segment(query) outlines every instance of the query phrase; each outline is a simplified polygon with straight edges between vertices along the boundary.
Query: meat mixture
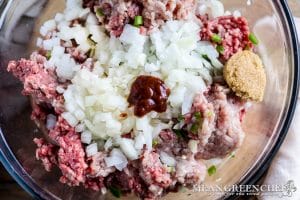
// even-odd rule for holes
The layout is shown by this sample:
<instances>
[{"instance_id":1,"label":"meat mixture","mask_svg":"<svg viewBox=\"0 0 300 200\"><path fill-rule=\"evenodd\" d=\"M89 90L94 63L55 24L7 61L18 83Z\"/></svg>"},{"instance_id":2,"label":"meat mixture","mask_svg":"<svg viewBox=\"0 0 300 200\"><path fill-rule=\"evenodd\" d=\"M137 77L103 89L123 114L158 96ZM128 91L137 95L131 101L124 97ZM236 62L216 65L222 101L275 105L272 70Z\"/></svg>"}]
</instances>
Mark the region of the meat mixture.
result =
<instances>
[{"instance_id":1,"label":"meat mixture","mask_svg":"<svg viewBox=\"0 0 300 200\"><path fill-rule=\"evenodd\" d=\"M151 30L158 27L168 20L183 19L188 19L189 13L193 13L195 10L196 1L194 0L152 0L105 0L101 1L95 0L88 1L88 0L84 2L84 6L92 9L96 13L100 23L104 24L109 33L115 36L120 36L122 32L125 25L133 22L136 16L142 16L144 20L143 19L143 24L140 28L143 33L146 33Z\"/></svg>"},{"instance_id":2,"label":"meat mixture","mask_svg":"<svg viewBox=\"0 0 300 200\"><path fill-rule=\"evenodd\" d=\"M140 128L125 128L131 126L129 122L122 129L122 137L112 139L107 137L96 145L96 151L87 153L92 139L99 142L98 138L90 138L92 133L70 123L76 118L68 117L66 121L65 113L73 108L65 104L67 95L64 91L73 83L80 78L92 83L87 74L98 70L106 79L110 69L99 70L104 61L96 61L94 55L101 51L95 47L85 52L79 48L84 46L78 38L72 38L69 42L62 39L57 43L62 47L59 56L68 54L77 70L84 70L85 74L78 76L73 80L60 77L56 69L49 67L49 50L42 48L37 52L33 53L30 58L10 62L7 69L24 84L23 94L29 96L33 99L33 106L32 119L46 126L45 133L51 139L35 138L33 142L37 145L36 158L41 161L48 172L55 167L59 167L61 174L60 181L71 186L81 186L104 193L109 190L116 196L133 192L142 199L157 199L171 191L178 191L179 187L184 186L190 188L203 182L207 173L207 167L204 161L215 158L224 158L241 146L245 135L241 125L246 112L246 100L237 96L224 82L208 84L206 89L197 93L191 100L191 107L188 113L179 114L167 121L163 114L171 108L169 101L173 91L168 88L170 84L163 81L164 77L153 73L138 75L132 79L126 89L122 89L120 84L116 90L126 90L127 107L133 110L129 112L117 113L122 124L131 113L136 121L146 119L145 116L161 116L163 123L168 124L159 129L153 137L152 145L146 142L139 149L136 141L133 152L138 152L138 157L130 156L125 153L129 149L123 148L124 143L110 144L114 141L125 139L127 145L133 146L134 130ZM202 41L210 42L213 48L219 48L219 59L225 63L235 54L246 49L250 51L255 48L249 38L250 30L246 19L242 17L226 16L221 16L211 19L206 15L199 16L196 12L198 3L194 0L83 0L82 7L88 9L100 25L106 29L106 34L114 38L121 35L126 24L132 24L137 25L143 37L171 20L186 20L191 17L201 25L201 31L196 33ZM118 149L117 162L113 165L108 164L108 159L112 157L112 148ZM72 20L71 27L82 26L82 19ZM55 30L45 35L44 39L50 39L56 35ZM121 45L110 42L108 47L120 51L116 46ZM214 62L207 55L203 55L206 64ZM147 129L143 129L140 134L147 140ZM91 98L91 102L96 106L101 107L96 100ZM103 87L101 93L110 81L102 81ZM112 100L105 96L108 103L123 102ZM83 115L78 111L74 116L78 118ZM96 88L88 88L89 92L94 93ZM186 43L190 42L191 38L185 38ZM91 42L92 35L86 35ZM75 97L78 103L81 97ZM89 110L89 115L93 114L93 110ZM101 124L106 121L99 118ZM96 127L89 126L90 131ZM113 121L113 114L109 119ZM98 44L92 40L93 45Z\"/></svg>"}]
</instances>

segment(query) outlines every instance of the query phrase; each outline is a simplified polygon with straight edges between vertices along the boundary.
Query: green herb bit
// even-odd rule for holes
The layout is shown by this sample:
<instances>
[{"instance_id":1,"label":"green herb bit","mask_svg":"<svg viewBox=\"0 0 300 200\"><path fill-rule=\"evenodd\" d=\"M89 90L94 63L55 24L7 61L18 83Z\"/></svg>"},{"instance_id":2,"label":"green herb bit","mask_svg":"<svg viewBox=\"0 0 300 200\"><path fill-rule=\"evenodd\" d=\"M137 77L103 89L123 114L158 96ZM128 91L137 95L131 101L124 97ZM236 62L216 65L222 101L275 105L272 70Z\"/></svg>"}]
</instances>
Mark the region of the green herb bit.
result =
<instances>
[{"instance_id":1,"label":"green herb bit","mask_svg":"<svg viewBox=\"0 0 300 200\"><path fill-rule=\"evenodd\" d=\"M213 112L211 111L209 111L205 114L209 117L212 117L213 116Z\"/></svg>"},{"instance_id":2,"label":"green herb bit","mask_svg":"<svg viewBox=\"0 0 300 200\"><path fill-rule=\"evenodd\" d=\"M249 35L249 39L254 45L258 45L259 43L258 39L257 38L254 34L255 33L250 33Z\"/></svg>"},{"instance_id":3,"label":"green herb bit","mask_svg":"<svg viewBox=\"0 0 300 200\"><path fill-rule=\"evenodd\" d=\"M197 111L199 112L196 112L195 111L194 116L198 122L199 121L202 119L202 115L201 112Z\"/></svg>"},{"instance_id":4,"label":"green herb bit","mask_svg":"<svg viewBox=\"0 0 300 200\"><path fill-rule=\"evenodd\" d=\"M174 132L177 136L177 137L182 138L184 138L184 134L182 130L173 129L175 130L173 130Z\"/></svg>"},{"instance_id":5,"label":"green herb bit","mask_svg":"<svg viewBox=\"0 0 300 200\"><path fill-rule=\"evenodd\" d=\"M177 137L180 138L184 140L188 140L189 139L188 134L188 132L186 130L182 129L172 129L174 133L174 135L175 133Z\"/></svg>"},{"instance_id":6,"label":"green herb bit","mask_svg":"<svg viewBox=\"0 0 300 200\"><path fill-rule=\"evenodd\" d=\"M48 61L51 57L51 51L47 51L45 56Z\"/></svg>"},{"instance_id":7,"label":"green herb bit","mask_svg":"<svg viewBox=\"0 0 300 200\"><path fill-rule=\"evenodd\" d=\"M207 171L209 175L210 176L211 176L216 173L217 169L215 165L213 165L209 167Z\"/></svg>"},{"instance_id":8,"label":"green herb bit","mask_svg":"<svg viewBox=\"0 0 300 200\"><path fill-rule=\"evenodd\" d=\"M230 155L230 158L234 158L235 157L235 153L233 151Z\"/></svg>"},{"instance_id":9,"label":"green herb bit","mask_svg":"<svg viewBox=\"0 0 300 200\"><path fill-rule=\"evenodd\" d=\"M200 126L196 123L195 123L191 126L190 130L193 134L197 134L199 127Z\"/></svg>"},{"instance_id":10,"label":"green herb bit","mask_svg":"<svg viewBox=\"0 0 300 200\"><path fill-rule=\"evenodd\" d=\"M203 57L206 61L211 62L211 61L208 56L209 55L204 54L203 56L202 54L202 59Z\"/></svg>"},{"instance_id":11,"label":"green herb bit","mask_svg":"<svg viewBox=\"0 0 300 200\"><path fill-rule=\"evenodd\" d=\"M224 47L221 45L217 45L216 50L221 54L225 53L224 52Z\"/></svg>"},{"instance_id":12,"label":"green herb bit","mask_svg":"<svg viewBox=\"0 0 300 200\"><path fill-rule=\"evenodd\" d=\"M100 17L104 16L104 13L102 9L101 8L97 8L96 13L96 15Z\"/></svg>"},{"instance_id":13,"label":"green herb bit","mask_svg":"<svg viewBox=\"0 0 300 200\"><path fill-rule=\"evenodd\" d=\"M220 37L218 34L214 34L211 36L211 40L216 43L221 43L222 41L221 35Z\"/></svg>"},{"instance_id":14,"label":"green herb bit","mask_svg":"<svg viewBox=\"0 0 300 200\"><path fill-rule=\"evenodd\" d=\"M143 17L141 16L135 16L134 19L134 24L132 24L136 27L141 27L139 26L143 25Z\"/></svg>"},{"instance_id":15,"label":"green herb bit","mask_svg":"<svg viewBox=\"0 0 300 200\"><path fill-rule=\"evenodd\" d=\"M89 57L92 58L94 57L96 50L93 46L89 51Z\"/></svg>"},{"instance_id":16,"label":"green herb bit","mask_svg":"<svg viewBox=\"0 0 300 200\"><path fill-rule=\"evenodd\" d=\"M152 143L152 144L154 147L158 145L159 143L158 139L154 139Z\"/></svg>"},{"instance_id":17,"label":"green herb bit","mask_svg":"<svg viewBox=\"0 0 300 200\"><path fill-rule=\"evenodd\" d=\"M185 119L184 115L179 115L178 118L179 121L185 120Z\"/></svg>"},{"instance_id":18,"label":"green herb bit","mask_svg":"<svg viewBox=\"0 0 300 200\"><path fill-rule=\"evenodd\" d=\"M109 187L109 189L113 196L118 197L116 198L120 198L122 193L121 194L121 190L118 188L114 187L110 186L112 187Z\"/></svg>"},{"instance_id":19,"label":"green herb bit","mask_svg":"<svg viewBox=\"0 0 300 200\"><path fill-rule=\"evenodd\" d=\"M94 46L98 43L96 42L91 38L92 36L93 35L88 35L90 36L87 38L87 40L90 46Z\"/></svg>"},{"instance_id":20,"label":"green herb bit","mask_svg":"<svg viewBox=\"0 0 300 200\"><path fill-rule=\"evenodd\" d=\"M175 168L171 166L168 166L167 169L168 172L171 173L175 172Z\"/></svg>"}]
</instances>

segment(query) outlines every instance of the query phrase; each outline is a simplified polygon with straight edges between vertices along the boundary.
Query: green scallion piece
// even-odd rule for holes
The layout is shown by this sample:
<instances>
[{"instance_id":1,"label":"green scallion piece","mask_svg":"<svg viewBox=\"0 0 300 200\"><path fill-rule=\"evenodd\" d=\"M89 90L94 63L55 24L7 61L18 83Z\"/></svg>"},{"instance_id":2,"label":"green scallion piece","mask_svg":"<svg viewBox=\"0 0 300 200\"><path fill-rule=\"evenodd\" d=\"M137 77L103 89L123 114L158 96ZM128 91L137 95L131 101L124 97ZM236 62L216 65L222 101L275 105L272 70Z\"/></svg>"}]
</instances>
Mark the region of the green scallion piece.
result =
<instances>
[{"instance_id":1,"label":"green scallion piece","mask_svg":"<svg viewBox=\"0 0 300 200\"><path fill-rule=\"evenodd\" d=\"M98 43L96 42L91 38L92 36L93 35L88 35L90 36L87 38L87 40L90 46L94 46Z\"/></svg>"},{"instance_id":2,"label":"green scallion piece","mask_svg":"<svg viewBox=\"0 0 300 200\"><path fill-rule=\"evenodd\" d=\"M153 147L157 146L159 143L160 142L156 139L154 139L152 143Z\"/></svg>"},{"instance_id":3,"label":"green scallion piece","mask_svg":"<svg viewBox=\"0 0 300 200\"><path fill-rule=\"evenodd\" d=\"M215 165L213 165L209 167L207 171L209 176L211 176L216 173L217 169Z\"/></svg>"},{"instance_id":4,"label":"green scallion piece","mask_svg":"<svg viewBox=\"0 0 300 200\"><path fill-rule=\"evenodd\" d=\"M211 62L211 61L207 55L205 53L203 56L202 54L202 59L203 57L206 61Z\"/></svg>"},{"instance_id":5,"label":"green scallion piece","mask_svg":"<svg viewBox=\"0 0 300 200\"><path fill-rule=\"evenodd\" d=\"M234 158L235 157L235 153L233 151L230 155L230 158Z\"/></svg>"},{"instance_id":6,"label":"green scallion piece","mask_svg":"<svg viewBox=\"0 0 300 200\"><path fill-rule=\"evenodd\" d=\"M224 47L221 45L217 45L216 50L221 54L225 53L224 52Z\"/></svg>"},{"instance_id":7,"label":"green scallion piece","mask_svg":"<svg viewBox=\"0 0 300 200\"><path fill-rule=\"evenodd\" d=\"M209 117L212 117L213 116L213 112L211 111L209 111L205 114Z\"/></svg>"},{"instance_id":8,"label":"green scallion piece","mask_svg":"<svg viewBox=\"0 0 300 200\"><path fill-rule=\"evenodd\" d=\"M196 123L195 123L191 126L190 130L193 134L197 134L199 127L200 126Z\"/></svg>"},{"instance_id":9,"label":"green scallion piece","mask_svg":"<svg viewBox=\"0 0 300 200\"><path fill-rule=\"evenodd\" d=\"M109 189L113 196L117 197L115 198L120 198L122 193L121 194L121 190L115 187L109 187Z\"/></svg>"},{"instance_id":10,"label":"green scallion piece","mask_svg":"<svg viewBox=\"0 0 300 200\"><path fill-rule=\"evenodd\" d=\"M89 51L89 57L92 58L94 57L96 51L95 47L92 47Z\"/></svg>"},{"instance_id":11,"label":"green scallion piece","mask_svg":"<svg viewBox=\"0 0 300 200\"><path fill-rule=\"evenodd\" d=\"M51 57L51 51L47 51L45 56L48 61Z\"/></svg>"},{"instance_id":12,"label":"green scallion piece","mask_svg":"<svg viewBox=\"0 0 300 200\"><path fill-rule=\"evenodd\" d=\"M175 130L173 130L174 132L177 136L177 137L182 138L184 138L184 134L182 130L173 129Z\"/></svg>"},{"instance_id":13,"label":"green scallion piece","mask_svg":"<svg viewBox=\"0 0 300 200\"><path fill-rule=\"evenodd\" d=\"M104 16L104 13L102 9L100 8L99 7L96 11L96 15L100 17Z\"/></svg>"},{"instance_id":14,"label":"green scallion piece","mask_svg":"<svg viewBox=\"0 0 300 200\"><path fill-rule=\"evenodd\" d=\"M185 119L186 118L182 115L179 115L178 118L179 121L181 121Z\"/></svg>"},{"instance_id":15,"label":"green scallion piece","mask_svg":"<svg viewBox=\"0 0 300 200\"><path fill-rule=\"evenodd\" d=\"M258 45L259 43L258 39L257 38L253 33L250 33L249 35L249 39L254 45Z\"/></svg>"},{"instance_id":16,"label":"green scallion piece","mask_svg":"<svg viewBox=\"0 0 300 200\"><path fill-rule=\"evenodd\" d=\"M196 119L198 121L202 119L202 115L201 112L196 112L195 111L194 116Z\"/></svg>"},{"instance_id":17,"label":"green scallion piece","mask_svg":"<svg viewBox=\"0 0 300 200\"><path fill-rule=\"evenodd\" d=\"M132 24L136 27L141 27L139 26L143 25L143 17L141 16L135 16L134 19L134 24Z\"/></svg>"},{"instance_id":18,"label":"green scallion piece","mask_svg":"<svg viewBox=\"0 0 300 200\"><path fill-rule=\"evenodd\" d=\"M221 43L222 41L221 35L220 37L218 34L214 34L211 36L211 40L216 43Z\"/></svg>"}]
</instances>

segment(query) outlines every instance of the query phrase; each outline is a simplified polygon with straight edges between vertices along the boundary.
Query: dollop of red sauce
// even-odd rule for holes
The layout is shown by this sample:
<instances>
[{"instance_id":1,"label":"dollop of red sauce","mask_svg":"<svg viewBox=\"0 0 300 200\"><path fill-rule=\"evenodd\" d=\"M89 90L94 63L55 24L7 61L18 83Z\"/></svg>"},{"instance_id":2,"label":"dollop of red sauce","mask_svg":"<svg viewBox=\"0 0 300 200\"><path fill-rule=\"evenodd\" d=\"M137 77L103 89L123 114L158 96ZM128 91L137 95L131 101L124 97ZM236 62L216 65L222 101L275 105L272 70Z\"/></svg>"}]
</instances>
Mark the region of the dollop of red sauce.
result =
<instances>
[{"instance_id":1,"label":"dollop of red sauce","mask_svg":"<svg viewBox=\"0 0 300 200\"><path fill-rule=\"evenodd\" d=\"M143 76L140 76L133 82L128 100L130 106L134 106L134 114L139 117L142 117L148 113L152 111L155 111L161 113L166 111L167 107L167 101L169 94L170 96L170 91L162 80L158 78L151 76L141 75Z\"/></svg>"}]
</instances>

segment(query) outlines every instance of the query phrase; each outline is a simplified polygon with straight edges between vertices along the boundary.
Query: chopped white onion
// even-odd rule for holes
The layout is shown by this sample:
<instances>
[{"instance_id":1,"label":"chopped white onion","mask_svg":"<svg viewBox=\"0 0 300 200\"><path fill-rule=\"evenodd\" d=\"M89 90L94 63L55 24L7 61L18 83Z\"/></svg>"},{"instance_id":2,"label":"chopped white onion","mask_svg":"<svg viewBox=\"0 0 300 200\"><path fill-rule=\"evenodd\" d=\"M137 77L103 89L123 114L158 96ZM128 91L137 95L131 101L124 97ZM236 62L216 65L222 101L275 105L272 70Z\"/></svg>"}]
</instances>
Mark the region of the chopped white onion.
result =
<instances>
[{"instance_id":1,"label":"chopped white onion","mask_svg":"<svg viewBox=\"0 0 300 200\"><path fill-rule=\"evenodd\" d=\"M104 148L107 152L113 145L113 142L111 138L109 138L105 143Z\"/></svg>"},{"instance_id":2,"label":"chopped white onion","mask_svg":"<svg viewBox=\"0 0 300 200\"><path fill-rule=\"evenodd\" d=\"M128 162L126 158L120 149L114 148L111 152L109 157L104 158L107 166L110 167L114 166L115 167L120 171L121 171L127 166Z\"/></svg>"},{"instance_id":3,"label":"chopped white onion","mask_svg":"<svg viewBox=\"0 0 300 200\"><path fill-rule=\"evenodd\" d=\"M92 143L94 144L91 144L86 147L86 156L89 157L94 155L97 154L98 150L98 146L97 143Z\"/></svg>"},{"instance_id":4,"label":"chopped white onion","mask_svg":"<svg viewBox=\"0 0 300 200\"><path fill-rule=\"evenodd\" d=\"M162 162L163 163L167 165L172 167L176 166L176 162L175 158L162 151L161 153L160 151L160 159Z\"/></svg>"},{"instance_id":5,"label":"chopped white onion","mask_svg":"<svg viewBox=\"0 0 300 200\"><path fill-rule=\"evenodd\" d=\"M92 140L92 135L90 131L85 131L81 133L81 142L86 144L90 144Z\"/></svg>"},{"instance_id":6,"label":"chopped white onion","mask_svg":"<svg viewBox=\"0 0 300 200\"><path fill-rule=\"evenodd\" d=\"M138 151L134 148L134 141L130 139L124 138L119 138L118 141L119 144L121 149L127 157L131 160L135 160L137 159L139 154L138 155Z\"/></svg>"}]
</instances>

